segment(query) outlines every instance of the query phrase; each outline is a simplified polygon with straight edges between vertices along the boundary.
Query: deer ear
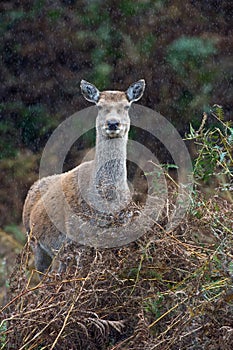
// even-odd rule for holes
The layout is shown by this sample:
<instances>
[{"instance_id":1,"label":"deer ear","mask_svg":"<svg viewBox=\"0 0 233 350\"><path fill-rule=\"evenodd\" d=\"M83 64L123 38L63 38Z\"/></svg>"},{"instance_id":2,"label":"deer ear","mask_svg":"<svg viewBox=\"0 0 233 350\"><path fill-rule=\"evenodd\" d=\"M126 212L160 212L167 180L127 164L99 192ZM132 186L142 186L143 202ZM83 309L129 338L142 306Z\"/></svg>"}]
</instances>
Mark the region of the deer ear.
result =
<instances>
[{"instance_id":1,"label":"deer ear","mask_svg":"<svg viewBox=\"0 0 233 350\"><path fill-rule=\"evenodd\" d=\"M146 80L142 79L138 81L129 86L129 87L126 92L126 95L129 101L132 102L139 100L142 96L144 92L145 86L145 81Z\"/></svg>"},{"instance_id":2,"label":"deer ear","mask_svg":"<svg viewBox=\"0 0 233 350\"><path fill-rule=\"evenodd\" d=\"M95 86L88 82L84 80L81 80L81 85L80 83L81 91L86 100L88 100L90 102L97 103L99 99L100 93L98 89Z\"/></svg>"}]
</instances>

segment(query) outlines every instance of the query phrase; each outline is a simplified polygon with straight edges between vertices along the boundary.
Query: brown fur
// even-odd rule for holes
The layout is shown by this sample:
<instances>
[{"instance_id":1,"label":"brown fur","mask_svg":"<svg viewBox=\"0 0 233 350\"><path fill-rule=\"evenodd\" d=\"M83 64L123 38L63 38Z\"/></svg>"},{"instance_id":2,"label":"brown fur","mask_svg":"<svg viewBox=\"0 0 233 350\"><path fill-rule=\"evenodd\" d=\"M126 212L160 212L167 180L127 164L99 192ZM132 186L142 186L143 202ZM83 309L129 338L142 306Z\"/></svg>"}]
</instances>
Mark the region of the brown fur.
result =
<instances>
[{"instance_id":1,"label":"brown fur","mask_svg":"<svg viewBox=\"0 0 233 350\"><path fill-rule=\"evenodd\" d=\"M105 103L114 102L127 102L127 98L125 92L117 91L105 91L100 93L100 98L99 102L104 101Z\"/></svg>"},{"instance_id":2,"label":"brown fur","mask_svg":"<svg viewBox=\"0 0 233 350\"><path fill-rule=\"evenodd\" d=\"M142 80L134 84L142 84L142 90L135 93L135 100L131 87L130 93L131 101L128 100L125 92L116 91L118 92L107 91L100 93L94 86L89 83L82 81L81 85L84 96L90 101L102 106L98 114L96 122L97 135L95 159L84 163L70 171L62 174L49 176L38 181L31 187L26 198L23 211L23 222L28 233L31 232L34 239L31 242L35 257L35 264L37 269L42 272L46 270L50 264L52 258L61 247L63 243L70 239L77 237L82 231L77 223L82 223L85 218L86 213L89 211L87 203L92 203L95 207L100 208L100 212L107 214L115 213L117 209L116 203L127 203L130 198L130 193L127 182L126 165L126 147L130 122L128 112L124 107L127 106L142 95L144 88L144 84ZM114 119L119 123L117 131L109 129L109 124ZM105 140L112 142L112 146L106 145ZM102 197L107 193L109 196L108 200ZM113 202L112 198L116 198L118 200ZM86 221L90 220L87 215ZM111 141L113 138L115 142Z\"/></svg>"}]
</instances>

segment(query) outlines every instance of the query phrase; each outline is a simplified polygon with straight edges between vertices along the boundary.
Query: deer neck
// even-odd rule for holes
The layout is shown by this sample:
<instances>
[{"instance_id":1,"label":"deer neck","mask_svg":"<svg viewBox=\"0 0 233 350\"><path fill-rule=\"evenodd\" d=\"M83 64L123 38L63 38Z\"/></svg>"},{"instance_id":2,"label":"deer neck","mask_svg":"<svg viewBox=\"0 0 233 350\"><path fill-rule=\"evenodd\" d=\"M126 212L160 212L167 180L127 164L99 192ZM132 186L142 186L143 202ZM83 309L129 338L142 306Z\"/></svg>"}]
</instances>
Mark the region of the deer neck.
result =
<instances>
[{"instance_id":1,"label":"deer neck","mask_svg":"<svg viewBox=\"0 0 233 350\"><path fill-rule=\"evenodd\" d=\"M91 175L91 191L93 200L96 206L102 211L112 212L117 211L125 207L130 198L130 193L127 181L126 157L127 140L128 138L126 134L123 138L106 139L102 136L97 134L96 147L96 153L93 166L93 171Z\"/></svg>"},{"instance_id":2,"label":"deer neck","mask_svg":"<svg viewBox=\"0 0 233 350\"><path fill-rule=\"evenodd\" d=\"M97 139L95 160L94 161L94 176L96 184L99 184L104 179L106 185L114 185L118 188L125 187L127 184L126 156L127 138L117 138L105 140L99 136Z\"/></svg>"}]
</instances>

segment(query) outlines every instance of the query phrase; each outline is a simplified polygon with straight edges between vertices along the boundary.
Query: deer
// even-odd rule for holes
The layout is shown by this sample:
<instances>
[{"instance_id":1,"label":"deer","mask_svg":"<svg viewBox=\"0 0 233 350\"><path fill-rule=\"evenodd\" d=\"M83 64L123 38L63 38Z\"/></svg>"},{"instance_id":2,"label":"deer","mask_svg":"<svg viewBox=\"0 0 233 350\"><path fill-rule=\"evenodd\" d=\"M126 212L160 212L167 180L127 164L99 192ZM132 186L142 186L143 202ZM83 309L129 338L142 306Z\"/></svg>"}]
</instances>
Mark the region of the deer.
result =
<instances>
[{"instance_id":1,"label":"deer","mask_svg":"<svg viewBox=\"0 0 233 350\"><path fill-rule=\"evenodd\" d=\"M82 94L87 101L95 104L97 108L96 127L96 152L93 160L84 162L71 170L60 174L51 175L40 179L32 185L26 197L23 209L23 222L28 236L32 233L33 238L30 242L34 255L36 270L42 273L47 271L54 257L65 242L76 235L80 228L78 220L72 219L81 217L88 221L90 217L86 214L90 212L90 208L95 208L95 215L107 218L103 225L103 220L95 220L93 231L97 225L101 230L101 225L106 227L112 223L112 218L130 203L132 196L127 180L127 170L126 166L128 133L130 128L130 120L129 111L132 103L139 100L143 95L146 82L142 79L130 85L126 91L109 90L101 92L92 84L82 79L80 85ZM56 219L63 224L58 227L51 217Z\"/></svg>"}]
</instances>

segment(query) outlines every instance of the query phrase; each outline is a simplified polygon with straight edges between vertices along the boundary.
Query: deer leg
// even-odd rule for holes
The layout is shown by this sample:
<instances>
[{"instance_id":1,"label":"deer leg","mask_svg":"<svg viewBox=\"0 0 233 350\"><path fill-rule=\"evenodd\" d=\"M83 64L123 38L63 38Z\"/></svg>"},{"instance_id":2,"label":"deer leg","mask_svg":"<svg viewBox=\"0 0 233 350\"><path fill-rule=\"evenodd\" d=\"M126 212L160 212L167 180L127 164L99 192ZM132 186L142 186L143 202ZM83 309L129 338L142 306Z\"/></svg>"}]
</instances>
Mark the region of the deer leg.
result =
<instances>
[{"instance_id":1,"label":"deer leg","mask_svg":"<svg viewBox=\"0 0 233 350\"><path fill-rule=\"evenodd\" d=\"M52 260L51 256L43 249L39 243L38 242L35 248L34 247L35 262L35 266L37 270L43 273L48 269L51 264Z\"/></svg>"}]
</instances>

